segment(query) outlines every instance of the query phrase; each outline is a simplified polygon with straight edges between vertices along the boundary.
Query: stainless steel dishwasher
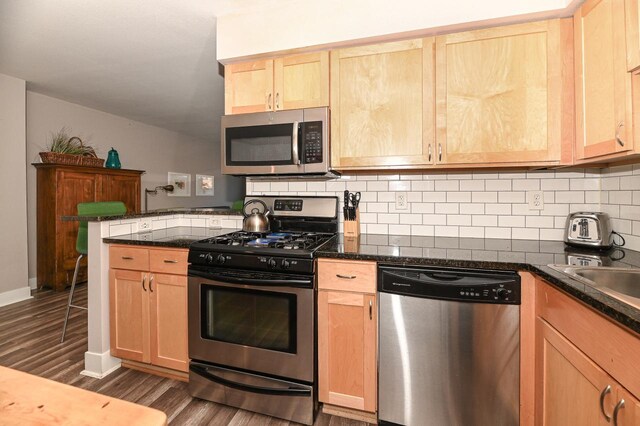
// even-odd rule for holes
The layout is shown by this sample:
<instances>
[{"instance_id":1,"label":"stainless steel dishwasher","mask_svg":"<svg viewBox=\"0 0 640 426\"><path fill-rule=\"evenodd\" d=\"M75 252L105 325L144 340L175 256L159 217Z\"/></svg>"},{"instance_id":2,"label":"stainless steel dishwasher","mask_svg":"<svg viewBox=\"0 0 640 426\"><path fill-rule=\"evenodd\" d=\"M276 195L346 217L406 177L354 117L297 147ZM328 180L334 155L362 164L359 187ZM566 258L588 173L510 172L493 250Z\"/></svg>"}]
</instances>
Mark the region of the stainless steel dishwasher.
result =
<instances>
[{"instance_id":1,"label":"stainless steel dishwasher","mask_svg":"<svg viewBox=\"0 0 640 426\"><path fill-rule=\"evenodd\" d=\"M520 277L514 272L427 267L406 267L380 266L378 270L379 308L379 418L381 424L418 425L442 425L507 426L519 424L520 306Z\"/></svg>"}]
</instances>

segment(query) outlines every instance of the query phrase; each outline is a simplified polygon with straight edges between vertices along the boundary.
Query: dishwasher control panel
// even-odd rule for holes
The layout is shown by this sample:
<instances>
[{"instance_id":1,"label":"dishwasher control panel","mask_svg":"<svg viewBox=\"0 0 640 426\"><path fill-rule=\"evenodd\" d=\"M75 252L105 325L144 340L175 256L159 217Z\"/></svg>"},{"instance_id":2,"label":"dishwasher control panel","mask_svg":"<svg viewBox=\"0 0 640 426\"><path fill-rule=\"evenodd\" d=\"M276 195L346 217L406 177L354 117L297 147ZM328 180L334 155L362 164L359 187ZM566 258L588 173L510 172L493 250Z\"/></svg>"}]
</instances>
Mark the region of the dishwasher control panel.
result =
<instances>
[{"instance_id":1,"label":"dishwasher control panel","mask_svg":"<svg viewBox=\"0 0 640 426\"><path fill-rule=\"evenodd\" d=\"M382 292L418 297L476 303L511 304L520 304L521 298L519 274L513 272L497 271L472 270L452 268L430 268L408 267L380 266L378 270L378 290Z\"/></svg>"}]
</instances>

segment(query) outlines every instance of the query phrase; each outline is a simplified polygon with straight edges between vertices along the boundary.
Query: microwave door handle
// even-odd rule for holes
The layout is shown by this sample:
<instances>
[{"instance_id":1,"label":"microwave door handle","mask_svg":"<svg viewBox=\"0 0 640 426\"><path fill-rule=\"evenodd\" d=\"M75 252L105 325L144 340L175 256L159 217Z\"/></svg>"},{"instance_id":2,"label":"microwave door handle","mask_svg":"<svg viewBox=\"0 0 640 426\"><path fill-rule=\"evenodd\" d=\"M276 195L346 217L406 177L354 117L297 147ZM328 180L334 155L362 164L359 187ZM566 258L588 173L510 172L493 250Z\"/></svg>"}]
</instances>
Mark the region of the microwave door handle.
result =
<instances>
[{"instance_id":1,"label":"microwave door handle","mask_svg":"<svg viewBox=\"0 0 640 426\"><path fill-rule=\"evenodd\" d=\"M299 122L294 120L293 124L292 137L292 156L293 164L297 166L301 164L299 156L298 143L298 130Z\"/></svg>"},{"instance_id":2,"label":"microwave door handle","mask_svg":"<svg viewBox=\"0 0 640 426\"><path fill-rule=\"evenodd\" d=\"M214 382L221 384L221 385L236 389L249 392L271 395L296 396L308 396L311 394L311 390L302 388L288 387L273 388L246 384L236 382L214 375L205 368L197 365L191 365L190 370L199 375Z\"/></svg>"}]
</instances>

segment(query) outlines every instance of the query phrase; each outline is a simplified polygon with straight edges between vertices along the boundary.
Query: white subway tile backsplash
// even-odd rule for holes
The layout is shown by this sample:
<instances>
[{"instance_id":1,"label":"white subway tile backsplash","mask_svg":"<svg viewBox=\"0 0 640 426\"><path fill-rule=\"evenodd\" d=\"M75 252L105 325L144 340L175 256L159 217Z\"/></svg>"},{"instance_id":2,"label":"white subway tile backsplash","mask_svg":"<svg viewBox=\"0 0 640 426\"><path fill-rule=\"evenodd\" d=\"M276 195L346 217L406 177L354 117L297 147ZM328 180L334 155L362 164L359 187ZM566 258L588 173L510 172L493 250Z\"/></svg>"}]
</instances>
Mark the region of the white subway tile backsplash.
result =
<instances>
[{"instance_id":1,"label":"white subway tile backsplash","mask_svg":"<svg viewBox=\"0 0 640 426\"><path fill-rule=\"evenodd\" d=\"M460 226L471 226L472 222L472 217L471 215L467 215L449 214L447 217L447 225Z\"/></svg>"},{"instance_id":2,"label":"white subway tile backsplash","mask_svg":"<svg viewBox=\"0 0 640 426\"><path fill-rule=\"evenodd\" d=\"M476 227L480 227L487 226L494 227L498 225L498 216L494 215L472 215L472 226Z\"/></svg>"},{"instance_id":3,"label":"white subway tile backsplash","mask_svg":"<svg viewBox=\"0 0 640 426\"><path fill-rule=\"evenodd\" d=\"M390 181L389 184L389 191L410 191L411 189L411 181Z\"/></svg>"},{"instance_id":4,"label":"white subway tile backsplash","mask_svg":"<svg viewBox=\"0 0 640 426\"><path fill-rule=\"evenodd\" d=\"M519 191L540 190L540 179L514 179L512 182L514 192L515 191Z\"/></svg>"},{"instance_id":5,"label":"white subway tile backsplash","mask_svg":"<svg viewBox=\"0 0 640 426\"><path fill-rule=\"evenodd\" d=\"M498 225L504 228L521 227L525 227L525 216L510 216L507 215L503 216L498 216Z\"/></svg>"},{"instance_id":6,"label":"white subway tile backsplash","mask_svg":"<svg viewBox=\"0 0 640 426\"><path fill-rule=\"evenodd\" d=\"M486 191L512 191L512 181L508 179L501 179L499 180L485 180L485 187Z\"/></svg>"},{"instance_id":7,"label":"white subway tile backsplash","mask_svg":"<svg viewBox=\"0 0 640 426\"><path fill-rule=\"evenodd\" d=\"M501 203L525 203L526 199L526 192L498 192L498 201Z\"/></svg>"},{"instance_id":8,"label":"white subway tile backsplash","mask_svg":"<svg viewBox=\"0 0 640 426\"><path fill-rule=\"evenodd\" d=\"M385 192L389 190L389 185L388 181L368 181L367 184L367 191L370 192Z\"/></svg>"},{"instance_id":9,"label":"white subway tile backsplash","mask_svg":"<svg viewBox=\"0 0 640 426\"><path fill-rule=\"evenodd\" d=\"M440 203L435 205L435 213L440 214L458 214L459 212L459 205L456 203Z\"/></svg>"},{"instance_id":10,"label":"white subway tile backsplash","mask_svg":"<svg viewBox=\"0 0 640 426\"><path fill-rule=\"evenodd\" d=\"M446 225L447 221L447 217L446 215L432 214L424 214L423 217L423 224L432 225Z\"/></svg>"},{"instance_id":11,"label":"white subway tile backsplash","mask_svg":"<svg viewBox=\"0 0 640 426\"><path fill-rule=\"evenodd\" d=\"M464 191L466 192L452 192L446 193L446 201L450 203L467 203L472 201L472 192L468 192Z\"/></svg>"}]
</instances>

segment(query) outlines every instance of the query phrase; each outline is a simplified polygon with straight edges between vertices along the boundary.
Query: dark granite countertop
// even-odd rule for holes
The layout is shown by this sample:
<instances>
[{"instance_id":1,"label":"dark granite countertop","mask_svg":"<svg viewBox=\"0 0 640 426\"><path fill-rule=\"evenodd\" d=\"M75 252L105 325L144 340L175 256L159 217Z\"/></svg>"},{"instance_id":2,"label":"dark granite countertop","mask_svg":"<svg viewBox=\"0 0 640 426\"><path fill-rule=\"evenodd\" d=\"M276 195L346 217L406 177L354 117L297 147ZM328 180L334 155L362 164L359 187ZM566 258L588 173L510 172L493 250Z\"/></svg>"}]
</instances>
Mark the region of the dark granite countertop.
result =
<instances>
[{"instance_id":1,"label":"dark granite countertop","mask_svg":"<svg viewBox=\"0 0 640 426\"><path fill-rule=\"evenodd\" d=\"M334 244L323 247L317 253L317 257L375 261L383 264L414 265L530 271L618 322L640 334L640 310L548 267L547 264L561 264L576 263L576 259L589 260L601 266L628 267L640 267L640 253L632 250L616 248L604 253L591 251L565 250L565 244L559 241L508 240L494 239L403 236L364 234L358 239L346 239L341 234Z\"/></svg>"},{"instance_id":2,"label":"dark granite countertop","mask_svg":"<svg viewBox=\"0 0 640 426\"><path fill-rule=\"evenodd\" d=\"M229 209L203 208L171 208L169 209L164 209L154 210L143 213L135 213L112 216L62 216L62 221L82 221L95 222L139 218L158 216L181 214L194 215L219 215L242 216L241 212Z\"/></svg>"},{"instance_id":3,"label":"dark granite countertop","mask_svg":"<svg viewBox=\"0 0 640 426\"><path fill-rule=\"evenodd\" d=\"M191 243L197 241L235 231L237 229L219 228L189 227L174 227L164 229L145 232L141 232L105 238L103 238L103 242L111 244L122 244L180 248L188 248Z\"/></svg>"}]
</instances>

